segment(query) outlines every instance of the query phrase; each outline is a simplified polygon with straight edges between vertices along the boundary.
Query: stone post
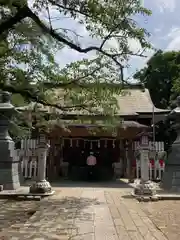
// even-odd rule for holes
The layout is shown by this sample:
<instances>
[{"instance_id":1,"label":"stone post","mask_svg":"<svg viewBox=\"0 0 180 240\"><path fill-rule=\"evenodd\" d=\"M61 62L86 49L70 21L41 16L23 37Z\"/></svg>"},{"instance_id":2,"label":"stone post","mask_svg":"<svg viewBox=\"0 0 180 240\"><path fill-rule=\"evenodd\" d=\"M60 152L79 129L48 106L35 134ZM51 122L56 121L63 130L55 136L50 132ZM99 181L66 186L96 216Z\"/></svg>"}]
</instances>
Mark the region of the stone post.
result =
<instances>
[{"instance_id":1,"label":"stone post","mask_svg":"<svg viewBox=\"0 0 180 240\"><path fill-rule=\"evenodd\" d=\"M149 152L150 148L149 144L148 133L143 133L141 137L140 146L140 153L141 171L141 178L140 182L137 183L134 189L134 195L139 196L152 196L156 194L156 185L152 182L149 179Z\"/></svg>"},{"instance_id":2,"label":"stone post","mask_svg":"<svg viewBox=\"0 0 180 240\"><path fill-rule=\"evenodd\" d=\"M0 160L0 185L3 185L3 189L6 190L15 190L20 187L19 174L19 164L18 159L16 155L17 153L15 149L15 144L11 137L10 137L8 132L9 126L10 121L14 113L14 107L10 102L11 95L7 92L1 92L0 95L0 155L1 153Z\"/></svg>"},{"instance_id":3,"label":"stone post","mask_svg":"<svg viewBox=\"0 0 180 240\"><path fill-rule=\"evenodd\" d=\"M168 117L168 119L174 123L173 126L173 127L176 131L177 135L177 137L173 144L172 145L171 151L167 159L166 165L165 166L165 170L163 174L162 185L163 188L167 190L178 191L180 191L180 95L177 99L177 107L172 111L170 113Z\"/></svg>"},{"instance_id":4,"label":"stone post","mask_svg":"<svg viewBox=\"0 0 180 240\"><path fill-rule=\"evenodd\" d=\"M44 141L39 141L39 143L37 147L38 157L38 173L36 182L30 186L30 188L29 192L32 194L39 194L50 195L53 193L51 187L50 183L46 180L46 165L47 153L50 146Z\"/></svg>"},{"instance_id":5,"label":"stone post","mask_svg":"<svg viewBox=\"0 0 180 240\"><path fill-rule=\"evenodd\" d=\"M148 148L146 149L141 149L140 152L140 159L141 173L141 177L142 181L146 182L149 181L149 150Z\"/></svg>"}]
</instances>

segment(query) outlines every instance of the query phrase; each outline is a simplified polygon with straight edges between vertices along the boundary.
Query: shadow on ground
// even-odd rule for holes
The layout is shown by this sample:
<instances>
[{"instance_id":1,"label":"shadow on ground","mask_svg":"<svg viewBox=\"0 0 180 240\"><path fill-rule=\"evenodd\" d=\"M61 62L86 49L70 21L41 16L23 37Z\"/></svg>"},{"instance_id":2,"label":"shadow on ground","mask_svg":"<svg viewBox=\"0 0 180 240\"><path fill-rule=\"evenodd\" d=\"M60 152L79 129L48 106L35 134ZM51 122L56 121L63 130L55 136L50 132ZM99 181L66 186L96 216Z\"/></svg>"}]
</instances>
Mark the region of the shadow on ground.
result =
<instances>
[{"instance_id":1,"label":"shadow on ground","mask_svg":"<svg viewBox=\"0 0 180 240\"><path fill-rule=\"evenodd\" d=\"M100 205L105 204L96 199L86 198L80 197L82 198L70 197L65 197L61 199L60 200L54 199L47 201L43 201L41 202L40 213L41 214L47 210L52 213L52 216L54 219L54 213L56 213L58 219L62 219L63 221L70 220L75 219L73 218L83 221L91 221L93 216L93 215L92 211L85 211L90 207L96 205ZM48 217L48 219L51 214L49 212ZM33 216L33 221L35 220ZM38 221L41 219L37 219ZM38 215L37 213L36 216Z\"/></svg>"},{"instance_id":2,"label":"shadow on ground","mask_svg":"<svg viewBox=\"0 0 180 240\"><path fill-rule=\"evenodd\" d=\"M82 229L76 224L80 222L84 224L92 221L92 227L93 223L94 216L93 209L88 209L95 205L99 205L104 204L96 199L85 198L81 197L82 198L70 197L66 197L60 200L56 199L51 199L48 201L42 201L40 211L35 214L32 219L32 223L29 228L33 229L36 225L36 229L32 238L33 239L40 237L48 240L53 239L52 236L58 236L58 239L66 239L68 236L68 239L75 239L72 237L78 236L79 240L83 238L80 237ZM39 229L37 228L37 224L39 224ZM89 234L88 229L86 234ZM48 223L48 229L47 226L47 221ZM43 229L43 225L45 226Z\"/></svg>"},{"instance_id":3,"label":"shadow on ground","mask_svg":"<svg viewBox=\"0 0 180 240\"><path fill-rule=\"evenodd\" d=\"M38 207L38 203L33 201L24 201L6 200L0 200L0 233L3 229L4 230L15 224L24 224L36 211Z\"/></svg>"},{"instance_id":4,"label":"shadow on ground","mask_svg":"<svg viewBox=\"0 0 180 240\"><path fill-rule=\"evenodd\" d=\"M92 221L92 227L93 223L94 214L91 208L91 206L95 205L99 205L104 204L95 199L83 198L69 197L65 197L61 199L57 199L51 198L42 200L39 208L33 216L26 223L25 227L21 226L15 230L12 228L6 229L6 232L2 232L2 236L8 239L9 236L14 236L17 240L26 239L36 239L38 238L46 240L65 239L75 239L72 237L78 236L80 240L82 239L80 229L78 224L79 222L84 223ZM86 233L89 234L89 228Z\"/></svg>"},{"instance_id":5,"label":"shadow on ground","mask_svg":"<svg viewBox=\"0 0 180 240\"><path fill-rule=\"evenodd\" d=\"M53 187L59 187L74 188L78 187L93 188L132 188L132 186L124 181L122 180L104 181L92 182L80 181L62 180L58 180L60 181L52 182L51 185Z\"/></svg>"},{"instance_id":6,"label":"shadow on ground","mask_svg":"<svg viewBox=\"0 0 180 240\"><path fill-rule=\"evenodd\" d=\"M125 195L121 196L122 198L127 199L135 199L130 193L129 195Z\"/></svg>"}]
</instances>

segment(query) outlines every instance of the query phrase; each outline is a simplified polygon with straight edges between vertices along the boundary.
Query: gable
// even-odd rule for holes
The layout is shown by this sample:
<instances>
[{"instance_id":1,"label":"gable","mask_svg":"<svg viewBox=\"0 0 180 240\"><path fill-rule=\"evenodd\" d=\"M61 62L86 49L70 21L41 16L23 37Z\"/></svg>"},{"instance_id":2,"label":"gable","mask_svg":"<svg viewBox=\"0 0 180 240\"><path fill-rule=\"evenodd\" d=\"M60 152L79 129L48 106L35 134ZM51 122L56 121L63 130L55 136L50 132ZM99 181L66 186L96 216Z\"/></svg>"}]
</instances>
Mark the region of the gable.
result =
<instances>
[{"instance_id":1,"label":"gable","mask_svg":"<svg viewBox=\"0 0 180 240\"><path fill-rule=\"evenodd\" d=\"M153 111L153 107L155 113L159 113L168 112L168 110L156 108L152 102L148 89L126 89L128 90L123 90L122 94L118 96L117 95L117 100L119 108L119 113L121 116L130 115L137 115L141 113L152 113Z\"/></svg>"}]
</instances>

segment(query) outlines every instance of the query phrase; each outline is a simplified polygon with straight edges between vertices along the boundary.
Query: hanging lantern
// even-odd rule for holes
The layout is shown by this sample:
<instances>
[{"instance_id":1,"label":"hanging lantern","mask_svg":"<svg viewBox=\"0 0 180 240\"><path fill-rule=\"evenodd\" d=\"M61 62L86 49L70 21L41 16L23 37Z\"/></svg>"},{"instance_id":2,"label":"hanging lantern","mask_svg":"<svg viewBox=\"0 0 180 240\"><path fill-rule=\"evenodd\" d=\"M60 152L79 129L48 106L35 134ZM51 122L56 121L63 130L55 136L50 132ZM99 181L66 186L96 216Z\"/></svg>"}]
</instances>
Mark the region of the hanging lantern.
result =
<instances>
[{"instance_id":1,"label":"hanging lantern","mask_svg":"<svg viewBox=\"0 0 180 240\"><path fill-rule=\"evenodd\" d=\"M79 141L80 140L76 139L76 147L79 147Z\"/></svg>"},{"instance_id":2,"label":"hanging lantern","mask_svg":"<svg viewBox=\"0 0 180 240\"><path fill-rule=\"evenodd\" d=\"M125 146L126 150L128 149L129 141L127 139L125 142Z\"/></svg>"},{"instance_id":3,"label":"hanging lantern","mask_svg":"<svg viewBox=\"0 0 180 240\"><path fill-rule=\"evenodd\" d=\"M74 140L70 139L70 147L72 147L73 142L72 141Z\"/></svg>"},{"instance_id":4,"label":"hanging lantern","mask_svg":"<svg viewBox=\"0 0 180 240\"><path fill-rule=\"evenodd\" d=\"M107 140L105 138L105 143L104 147L107 148Z\"/></svg>"},{"instance_id":5,"label":"hanging lantern","mask_svg":"<svg viewBox=\"0 0 180 240\"><path fill-rule=\"evenodd\" d=\"M98 140L98 148L100 148L100 140Z\"/></svg>"},{"instance_id":6,"label":"hanging lantern","mask_svg":"<svg viewBox=\"0 0 180 240\"><path fill-rule=\"evenodd\" d=\"M115 140L113 140L113 148L115 148Z\"/></svg>"}]
</instances>

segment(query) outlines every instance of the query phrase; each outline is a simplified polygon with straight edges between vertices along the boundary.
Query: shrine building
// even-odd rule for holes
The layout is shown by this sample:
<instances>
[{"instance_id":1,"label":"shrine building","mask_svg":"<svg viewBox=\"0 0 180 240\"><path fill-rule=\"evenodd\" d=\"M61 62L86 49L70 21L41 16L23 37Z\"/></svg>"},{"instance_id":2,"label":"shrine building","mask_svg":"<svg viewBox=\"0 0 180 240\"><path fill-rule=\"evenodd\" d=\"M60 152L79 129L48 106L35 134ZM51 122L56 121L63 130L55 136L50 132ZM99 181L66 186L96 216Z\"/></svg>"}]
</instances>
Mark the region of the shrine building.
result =
<instances>
[{"instance_id":1,"label":"shrine building","mask_svg":"<svg viewBox=\"0 0 180 240\"><path fill-rule=\"evenodd\" d=\"M138 139L139 134L143 132L152 132L151 126L153 122L156 123L162 120L169 111L170 110L156 108L153 104L148 90L143 88L139 83L135 85L131 85L123 91L127 91L127 94L121 94L117 96L117 102L119 106L119 110L118 114L119 120L119 126L115 126L115 130L104 129L104 128L96 124L88 123L89 124L81 123L76 123L76 119L82 114L77 112L64 115L64 121L68 126L68 131L56 125L48 135L51 144L47 164L47 170L48 178L57 177L62 174L62 167L64 163L68 163L69 169L68 174L70 179L86 179L87 177L86 164L87 166L86 160L90 153L93 153L97 160L96 167L96 174L99 179L105 177L108 179L112 177L112 163L119 163L121 166L119 178L127 176L127 172L128 158L132 164L134 157L134 141ZM19 110L26 111L27 107L19 108ZM99 129L98 131L94 131L94 129Z\"/></svg>"}]
</instances>

